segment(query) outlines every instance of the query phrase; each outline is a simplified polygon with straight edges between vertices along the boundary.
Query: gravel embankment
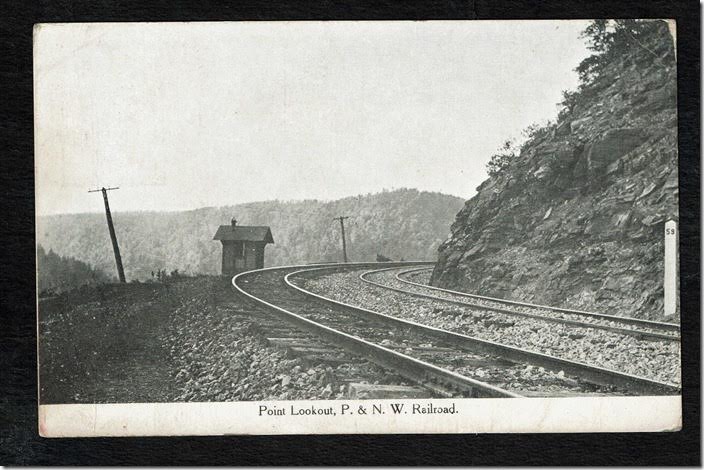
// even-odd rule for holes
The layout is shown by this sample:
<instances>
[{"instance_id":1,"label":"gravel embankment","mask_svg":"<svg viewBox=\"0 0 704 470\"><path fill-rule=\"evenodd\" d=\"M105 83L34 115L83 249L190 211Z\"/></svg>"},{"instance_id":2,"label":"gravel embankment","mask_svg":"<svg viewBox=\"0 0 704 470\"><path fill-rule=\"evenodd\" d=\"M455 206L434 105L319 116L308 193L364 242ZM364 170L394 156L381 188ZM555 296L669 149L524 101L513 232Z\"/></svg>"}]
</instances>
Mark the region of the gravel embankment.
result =
<instances>
[{"instance_id":1,"label":"gravel embankment","mask_svg":"<svg viewBox=\"0 0 704 470\"><path fill-rule=\"evenodd\" d=\"M671 341L652 341L640 340L632 336L592 328L568 326L542 320L509 316L474 306L462 307L431 299L425 299L398 293L359 281L358 276L363 270L344 273L336 273L303 281L302 285L309 290L337 300L436 327L529 350L670 383L680 384L679 343Z\"/></svg>"},{"instance_id":2,"label":"gravel embankment","mask_svg":"<svg viewBox=\"0 0 704 470\"><path fill-rule=\"evenodd\" d=\"M81 288L40 304L39 350L41 403L105 403L342 398L351 379L364 383L399 384L398 377L372 364L352 361L333 367L287 357L285 350L269 345L251 310L241 304L234 295L230 283L218 277L196 277L165 283L111 285Z\"/></svg>"},{"instance_id":3,"label":"gravel embankment","mask_svg":"<svg viewBox=\"0 0 704 470\"><path fill-rule=\"evenodd\" d=\"M370 274L365 278L379 283L417 293L465 303L471 305L509 309L513 311L552 318L582 322L602 326L664 334L677 337L679 333L672 331L665 331L643 325L636 325L619 321L615 319L605 319L582 314L572 313L532 306L509 304L486 299L474 298L437 290L402 282L395 277L398 273L403 272L405 269L393 270ZM421 272L402 275L401 278L420 284L427 284L429 276L429 271L421 271Z\"/></svg>"},{"instance_id":4,"label":"gravel embankment","mask_svg":"<svg viewBox=\"0 0 704 470\"><path fill-rule=\"evenodd\" d=\"M300 358L287 358L285 350L268 345L262 328L253 320L238 314L234 308L213 303L208 294L198 294L194 292L173 313L168 343L173 363L173 372L180 391L176 401L221 401L322 399L344 398L349 381L344 379L357 377L359 382L378 383L388 383L392 379L387 372L372 364L341 364L334 367L321 364L309 367ZM204 285L203 293L209 291Z\"/></svg>"}]
</instances>

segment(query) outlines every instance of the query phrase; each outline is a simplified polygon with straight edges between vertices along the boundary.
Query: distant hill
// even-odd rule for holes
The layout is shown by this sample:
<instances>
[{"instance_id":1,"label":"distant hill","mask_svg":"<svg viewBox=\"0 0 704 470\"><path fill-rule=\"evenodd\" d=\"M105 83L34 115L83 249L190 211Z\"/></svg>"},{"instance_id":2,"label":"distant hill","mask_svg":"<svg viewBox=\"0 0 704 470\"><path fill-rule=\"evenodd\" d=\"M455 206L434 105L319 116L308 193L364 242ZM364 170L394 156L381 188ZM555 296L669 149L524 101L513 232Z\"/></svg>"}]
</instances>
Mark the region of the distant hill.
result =
<instances>
[{"instance_id":1,"label":"distant hill","mask_svg":"<svg viewBox=\"0 0 704 470\"><path fill-rule=\"evenodd\" d=\"M177 212L117 212L113 214L127 279L146 279L157 269L176 270L188 274L213 274L219 272L221 244L211 239L219 225L226 224L235 216L241 225L270 225L276 244L266 246L265 266L342 260L339 223L332 218L347 214L346 226L349 261L375 261L377 253L393 259L436 259L438 247L447 236L451 222L465 201L460 198L439 193L423 192L412 189L401 189L373 194L361 195L328 202L315 200L293 201L266 201ZM37 242L58 254L75 258L111 274L116 270L104 213L40 216L37 226Z\"/></svg>"},{"instance_id":2,"label":"distant hill","mask_svg":"<svg viewBox=\"0 0 704 470\"><path fill-rule=\"evenodd\" d=\"M38 281L38 291L41 293L58 293L84 285L111 281L112 279L106 273L99 269L95 269L85 263L70 257L62 257L50 250L48 254L40 244L37 249Z\"/></svg>"}]
</instances>

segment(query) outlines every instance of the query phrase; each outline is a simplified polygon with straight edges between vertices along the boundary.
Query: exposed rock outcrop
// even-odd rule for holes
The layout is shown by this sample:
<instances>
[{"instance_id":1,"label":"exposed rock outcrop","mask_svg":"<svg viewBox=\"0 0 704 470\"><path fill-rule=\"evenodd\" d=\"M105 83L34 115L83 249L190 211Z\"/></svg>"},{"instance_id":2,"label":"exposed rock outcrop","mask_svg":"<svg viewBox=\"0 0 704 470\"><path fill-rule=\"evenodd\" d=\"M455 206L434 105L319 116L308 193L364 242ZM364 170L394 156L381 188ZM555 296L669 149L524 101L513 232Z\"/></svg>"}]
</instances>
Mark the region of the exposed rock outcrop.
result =
<instances>
[{"instance_id":1,"label":"exposed rock outcrop","mask_svg":"<svg viewBox=\"0 0 704 470\"><path fill-rule=\"evenodd\" d=\"M662 22L644 40L611 59L597 79L580 90L570 108L561 113L558 122L537 131L504 170L482 183L457 216L448 239L439 247L439 259L432 277L432 284L487 295L652 319L662 319L663 225L667 218L677 217L678 192L676 89L676 68L672 41L666 23Z\"/></svg>"}]
</instances>

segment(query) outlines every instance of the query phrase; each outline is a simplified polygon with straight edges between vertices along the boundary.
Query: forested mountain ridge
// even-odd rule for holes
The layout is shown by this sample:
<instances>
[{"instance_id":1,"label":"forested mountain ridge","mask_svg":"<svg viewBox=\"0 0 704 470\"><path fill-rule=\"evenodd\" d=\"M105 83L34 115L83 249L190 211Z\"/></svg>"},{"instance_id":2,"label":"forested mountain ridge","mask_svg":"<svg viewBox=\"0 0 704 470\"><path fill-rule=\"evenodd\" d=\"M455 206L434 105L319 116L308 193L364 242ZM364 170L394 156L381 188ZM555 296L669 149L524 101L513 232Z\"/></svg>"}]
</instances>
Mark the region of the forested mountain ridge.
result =
<instances>
[{"instance_id":1,"label":"forested mountain ridge","mask_svg":"<svg viewBox=\"0 0 704 470\"><path fill-rule=\"evenodd\" d=\"M658 20L594 20L583 34L593 54L576 67L582 81L579 89L564 93L563 108L555 122L531 130L529 140L517 150L507 145L489 162L490 178L479 186L477 195L468 200L452 225L450 237L441 245L432 284L492 296L659 320L663 318L663 237L665 220L678 217L677 99L677 73L674 41L667 22Z\"/></svg>"},{"instance_id":2,"label":"forested mountain ridge","mask_svg":"<svg viewBox=\"0 0 704 470\"><path fill-rule=\"evenodd\" d=\"M101 270L92 268L87 264L70 257L62 257L50 250L47 252L40 244L37 248L37 264L38 270L37 287L39 293L58 293L78 287L87 284L96 284L110 281L111 277Z\"/></svg>"},{"instance_id":3,"label":"forested mountain ridge","mask_svg":"<svg viewBox=\"0 0 704 470\"><path fill-rule=\"evenodd\" d=\"M450 224L463 203L461 198L438 193L418 191L414 189L399 189L329 201L308 200L298 201L263 201L220 207L211 207L179 212L114 212L113 217L127 279L149 279L152 271L177 269L186 274L216 274L220 268L221 244L211 239L220 224L228 224L233 216L242 225L270 225L275 243L266 247L265 265L269 266L326 261L341 261L341 239L339 223L332 219L340 215L351 216L345 222L349 261L374 261L378 253L393 259L436 259L438 246L447 235ZM37 223L37 243L63 256L73 257L109 273L116 271L104 213L88 213L46 216L39 217Z\"/></svg>"}]
</instances>

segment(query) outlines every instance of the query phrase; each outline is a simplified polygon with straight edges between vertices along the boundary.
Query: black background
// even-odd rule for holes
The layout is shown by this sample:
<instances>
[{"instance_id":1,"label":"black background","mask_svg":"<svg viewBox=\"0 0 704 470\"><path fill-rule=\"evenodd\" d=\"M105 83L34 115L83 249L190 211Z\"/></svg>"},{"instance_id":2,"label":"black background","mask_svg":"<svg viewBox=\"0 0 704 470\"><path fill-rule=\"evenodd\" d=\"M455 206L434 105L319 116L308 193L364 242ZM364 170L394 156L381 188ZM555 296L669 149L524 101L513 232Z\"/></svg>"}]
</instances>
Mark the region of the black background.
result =
<instances>
[{"instance_id":1,"label":"black background","mask_svg":"<svg viewBox=\"0 0 704 470\"><path fill-rule=\"evenodd\" d=\"M0 193L5 210L0 225L2 233L1 295L0 358L0 465L167 465L186 464L195 465L475 465L700 465L700 192L699 130L700 126L700 7L696 1L550 1L396 1L267 1L163 0L144 3L124 0L52 0L4 2L0 10L2 55L0 110L1 161L2 165ZM401 435L236 437L43 439L37 435L33 166L32 25L41 22L83 22L251 20L511 19L626 18L675 18L677 22L679 128L681 291L683 391L683 431L673 433L474 435Z\"/></svg>"}]
</instances>

